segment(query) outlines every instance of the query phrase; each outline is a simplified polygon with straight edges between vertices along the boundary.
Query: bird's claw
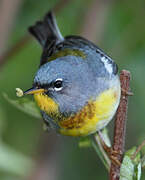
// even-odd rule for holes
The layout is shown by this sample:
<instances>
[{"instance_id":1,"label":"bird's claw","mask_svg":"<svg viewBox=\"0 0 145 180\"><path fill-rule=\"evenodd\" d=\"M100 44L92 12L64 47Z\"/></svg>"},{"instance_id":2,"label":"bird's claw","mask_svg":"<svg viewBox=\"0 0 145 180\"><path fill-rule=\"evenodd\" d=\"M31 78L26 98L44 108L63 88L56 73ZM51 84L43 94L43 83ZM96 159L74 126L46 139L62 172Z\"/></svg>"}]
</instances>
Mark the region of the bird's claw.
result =
<instances>
[{"instance_id":1,"label":"bird's claw","mask_svg":"<svg viewBox=\"0 0 145 180\"><path fill-rule=\"evenodd\" d=\"M133 92L129 91L126 91L126 90L122 88L121 91L122 94L126 96L133 96Z\"/></svg>"}]
</instances>

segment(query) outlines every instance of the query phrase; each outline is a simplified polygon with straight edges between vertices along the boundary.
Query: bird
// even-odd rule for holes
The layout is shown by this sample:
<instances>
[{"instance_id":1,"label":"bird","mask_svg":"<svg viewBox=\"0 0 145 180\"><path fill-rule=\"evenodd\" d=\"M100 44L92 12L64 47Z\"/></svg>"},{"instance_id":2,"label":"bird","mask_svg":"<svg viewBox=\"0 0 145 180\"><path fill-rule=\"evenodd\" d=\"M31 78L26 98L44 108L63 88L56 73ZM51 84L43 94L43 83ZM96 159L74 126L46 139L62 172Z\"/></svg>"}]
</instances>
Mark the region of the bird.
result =
<instances>
[{"instance_id":1,"label":"bird","mask_svg":"<svg viewBox=\"0 0 145 180\"><path fill-rule=\"evenodd\" d=\"M80 36L75 35L71 35L63 37L59 29L53 12L49 11L42 20L38 21L28 29L32 36L38 41L42 48L42 53L39 67L35 74L32 87L24 92L24 95L33 95L36 102L41 112L43 120L46 125L48 130L51 129L62 135L77 137L82 136L87 136L95 133L101 130L108 125L108 124L113 118L119 105L121 92L119 76L118 75L118 66L107 54L92 42Z\"/></svg>"}]
</instances>

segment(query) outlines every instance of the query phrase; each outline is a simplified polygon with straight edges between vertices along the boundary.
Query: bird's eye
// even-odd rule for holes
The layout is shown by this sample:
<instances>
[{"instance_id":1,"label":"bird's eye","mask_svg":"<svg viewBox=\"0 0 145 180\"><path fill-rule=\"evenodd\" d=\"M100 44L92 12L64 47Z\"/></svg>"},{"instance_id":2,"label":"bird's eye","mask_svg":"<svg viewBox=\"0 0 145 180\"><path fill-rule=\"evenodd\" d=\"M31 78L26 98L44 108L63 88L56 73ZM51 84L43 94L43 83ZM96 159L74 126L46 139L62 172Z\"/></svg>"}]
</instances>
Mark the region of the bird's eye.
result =
<instances>
[{"instance_id":1,"label":"bird's eye","mask_svg":"<svg viewBox=\"0 0 145 180\"><path fill-rule=\"evenodd\" d=\"M56 91L60 91L63 87L62 86L63 82L62 79L56 79L56 81L54 83L54 88Z\"/></svg>"}]
</instances>

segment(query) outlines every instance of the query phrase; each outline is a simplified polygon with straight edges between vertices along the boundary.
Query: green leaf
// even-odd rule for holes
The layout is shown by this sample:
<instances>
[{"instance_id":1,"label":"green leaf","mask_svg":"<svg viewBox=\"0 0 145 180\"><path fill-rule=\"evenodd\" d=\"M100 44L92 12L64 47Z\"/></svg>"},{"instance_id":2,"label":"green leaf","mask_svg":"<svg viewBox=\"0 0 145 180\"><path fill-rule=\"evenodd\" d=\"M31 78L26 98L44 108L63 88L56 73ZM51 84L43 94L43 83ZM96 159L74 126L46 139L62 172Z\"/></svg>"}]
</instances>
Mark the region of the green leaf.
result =
<instances>
[{"instance_id":1,"label":"green leaf","mask_svg":"<svg viewBox=\"0 0 145 180\"><path fill-rule=\"evenodd\" d=\"M142 161L142 167L145 168L145 154L142 158L141 163Z\"/></svg>"},{"instance_id":2,"label":"green leaf","mask_svg":"<svg viewBox=\"0 0 145 180\"><path fill-rule=\"evenodd\" d=\"M141 161L135 168L135 172L134 179L136 180L140 180L141 178Z\"/></svg>"},{"instance_id":3,"label":"green leaf","mask_svg":"<svg viewBox=\"0 0 145 180\"><path fill-rule=\"evenodd\" d=\"M128 155L125 155L121 166L120 173L120 180L133 180L134 172L134 165L131 159Z\"/></svg>"},{"instance_id":4,"label":"green leaf","mask_svg":"<svg viewBox=\"0 0 145 180\"><path fill-rule=\"evenodd\" d=\"M132 155L135 153L136 149L136 147L134 147L132 148L125 153L122 164L120 170L120 180L140 180L141 176L141 166L140 153L138 153L136 157L134 158L136 159L132 159Z\"/></svg>"},{"instance_id":5,"label":"green leaf","mask_svg":"<svg viewBox=\"0 0 145 180\"><path fill-rule=\"evenodd\" d=\"M40 119L41 117L40 111L37 106L35 102L27 98L18 98L18 100L13 100L9 98L7 94L3 94L4 97L7 101L18 109L27 114L33 117Z\"/></svg>"}]
</instances>

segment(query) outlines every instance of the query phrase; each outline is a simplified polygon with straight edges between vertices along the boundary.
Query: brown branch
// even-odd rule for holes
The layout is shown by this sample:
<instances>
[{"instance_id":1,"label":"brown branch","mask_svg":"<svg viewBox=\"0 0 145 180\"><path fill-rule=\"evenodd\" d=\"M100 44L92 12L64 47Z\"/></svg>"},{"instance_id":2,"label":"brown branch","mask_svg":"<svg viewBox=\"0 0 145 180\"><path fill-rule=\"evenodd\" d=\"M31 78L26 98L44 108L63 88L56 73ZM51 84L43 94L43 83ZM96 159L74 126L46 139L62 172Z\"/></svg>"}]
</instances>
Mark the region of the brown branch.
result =
<instances>
[{"instance_id":1,"label":"brown branch","mask_svg":"<svg viewBox=\"0 0 145 180\"><path fill-rule=\"evenodd\" d=\"M128 97L129 93L128 93L130 90L130 85L129 87L130 81L130 72L125 70L122 70L120 74L121 89L123 90L122 93L120 101L120 104L117 111L116 115L114 131L114 135L113 150L117 152L118 152L115 157L121 162L122 162L124 150L125 142L126 123L127 115L128 101ZM112 163L111 165L110 174L110 180L119 180L120 166L116 165Z\"/></svg>"},{"instance_id":2,"label":"brown branch","mask_svg":"<svg viewBox=\"0 0 145 180\"><path fill-rule=\"evenodd\" d=\"M28 34L24 36L18 41L18 42L4 53L2 53L4 54L0 56L0 67L2 67L10 57L12 57L24 48L24 46L28 44L30 42L31 38Z\"/></svg>"},{"instance_id":3,"label":"brown branch","mask_svg":"<svg viewBox=\"0 0 145 180\"><path fill-rule=\"evenodd\" d=\"M22 0L10 0L12 1L7 0L3 0L1 1L0 2L0 25L1 23L0 30L0 54L2 54L4 52L6 44L8 43L6 43L8 39L8 37L9 37L12 30L13 24L13 23L20 8L22 3Z\"/></svg>"},{"instance_id":4,"label":"brown branch","mask_svg":"<svg viewBox=\"0 0 145 180\"><path fill-rule=\"evenodd\" d=\"M132 160L133 158L134 160L137 155L145 145L145 139L138 147L135 152L132 156Z\"/></svg>"},{"instance_id":5,"label":"brown branch","mask_svg":"<svg viewBox=\"0 0 145 180\"><path fill-rule=\"evenodd\" d=\"M4 53L0 56L0 68L13 56L23 49L24 46L28 45L31 39L31 38L32 37L27 34L25 34L18 42ZM55 6L53 9L53 11L56 13L54 14L58 14L71 0L60 0Z\"/></svg>"}]
</instances>

